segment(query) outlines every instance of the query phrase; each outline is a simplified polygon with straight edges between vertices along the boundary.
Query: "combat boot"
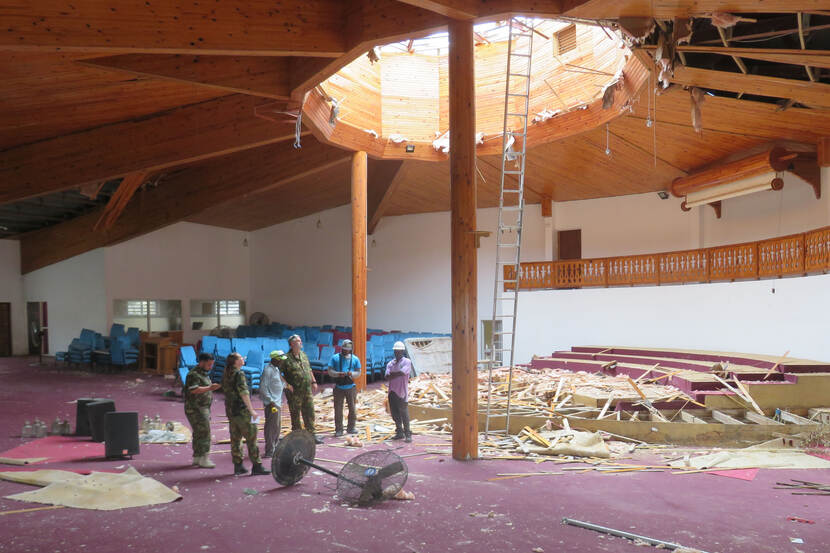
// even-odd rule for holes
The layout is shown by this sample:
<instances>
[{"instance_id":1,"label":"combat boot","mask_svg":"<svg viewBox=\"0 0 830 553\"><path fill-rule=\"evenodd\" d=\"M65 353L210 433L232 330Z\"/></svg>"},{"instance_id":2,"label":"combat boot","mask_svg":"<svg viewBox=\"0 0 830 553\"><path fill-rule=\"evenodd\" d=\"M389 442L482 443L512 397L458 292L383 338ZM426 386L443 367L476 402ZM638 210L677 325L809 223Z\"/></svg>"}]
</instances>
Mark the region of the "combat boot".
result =
<instances>
[{"instance_id":1,"label":"combat boot","mask_svg":"<svg viewBox=\"0 0 830 553\"><path fill-rule=\"evenodd\" d=\"M265 469L261 463L257 463L253 465L251 472L251 476L258 475L268 475L271 473Z\"/></svg>"},{"instance_id":2,"label":"combat boot","mask_svg":"<svg viewBox=\"0 0 830 553\"><path fill-rule=\"evenodd\" d=\"M248 471L244 467L242 463L234 463L234 475L242 475L247 473Z\"/></svg>"},{"instance_id":3,"label":"combat boot","mask_svg":"<svg viewBox=\"0 0 830 553\"><path fill-rule=\"evenodd\" d=\"M198 466L202 468L215 468L216 465L210 460L208 454L201 456L199 461Z\"/></svg>"},{"instance_id":4,"label":"combat boot","mask_svg":"<svg viewBox=\"0 0 830 553\"><path fill-rule=\"evenodd\" d=\"M192 466L199 466L201 461L202 456L195 456L194 454L193 459Z\"/></svg>"}]
</instances>

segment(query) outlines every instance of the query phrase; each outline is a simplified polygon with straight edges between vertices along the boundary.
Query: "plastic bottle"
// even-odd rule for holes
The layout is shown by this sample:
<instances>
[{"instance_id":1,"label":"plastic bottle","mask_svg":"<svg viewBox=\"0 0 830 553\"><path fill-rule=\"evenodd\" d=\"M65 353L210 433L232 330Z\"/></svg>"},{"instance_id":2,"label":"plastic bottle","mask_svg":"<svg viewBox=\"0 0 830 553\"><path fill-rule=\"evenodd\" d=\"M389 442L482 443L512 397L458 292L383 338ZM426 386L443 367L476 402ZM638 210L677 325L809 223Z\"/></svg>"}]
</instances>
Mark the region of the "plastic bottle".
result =
<instances>
[{"instance_id":1,"label":"plastic bottle","mask_svg":"<svg viewBox=\"0 0 830 553\"><path fill-rule=\"evenodd\" d=\"M62 424L60 418L56 416L56 417L51 426L51 428L49 434L52 435L59 435L61 432Z\"/></svg>"},{"instance_id":2,"label":"plastic bottle","mask_svg":"<svg viewBox=\"0 0 830 553\"><path fill-rule=\"evenodd\" d=\"M154 421L153 429L158 430L163 430L163 424L161 420L160 414L156 414Z\"/></svg>"},{"instance_id":3,"label":"plastic bottle","mask_svg":"<svg viewBox=\"0 0 830 553\"><path fill-rule=\"evenodd\" d=\"M32 424L27 420L24 424L21 433L21 437L24 438L30 438L34 436Z\"/></svg>"},{"instance_id":4,"label":"plastic bottle","mask_svg":"<svg viewBox=\"0 0 830 553\"><path fill-rule=\"evenodd\" d=\"M47 432L46 424L42 421L36 419L35 426L34 431L35 429L35 437L40 438L45 437Z\"/></svg>"},{"instance_id":5,"label":"plastic bottle","mask_svg":"<svg viewBox=\"0 0 830 553\"><path fill-rule=\"evenodd\" d=\"M71 428L70 423L68 419L64 419L61 425L61 432L60 430L61 435L70 435L71 433Z\"/></svg>"},{"instance_id":6,"label":"plastic bottle","mask_svg":"<svg viewBox=\"0 0 830 553\"><path fill-rule=\"evenodd\" d=\"M142 420L142 424L141 427L142 433L148 433L151 427L151 422L149 416L145 414Z\"/></svg>"}]
</instances>

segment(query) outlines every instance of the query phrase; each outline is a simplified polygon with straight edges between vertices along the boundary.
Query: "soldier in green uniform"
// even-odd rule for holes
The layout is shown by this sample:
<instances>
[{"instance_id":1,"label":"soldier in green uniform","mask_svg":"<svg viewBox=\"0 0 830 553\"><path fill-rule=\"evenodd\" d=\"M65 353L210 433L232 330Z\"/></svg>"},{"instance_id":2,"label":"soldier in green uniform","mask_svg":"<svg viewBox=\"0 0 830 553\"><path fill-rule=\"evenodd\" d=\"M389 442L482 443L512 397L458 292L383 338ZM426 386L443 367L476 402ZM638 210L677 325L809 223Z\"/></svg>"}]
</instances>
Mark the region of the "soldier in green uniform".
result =
<instances>
[{"instance_id":1,"label":"soldier in green uniform","mask_svg":"<svg viewBox=\"0 0 830 553\"><path fill-rule=\"evenodd\" d=\"M298 335L294 335L289 338L290 351L280 363L280 369L287 384L285 393L291 417L292 431L302 429L300 422L301 415L307 431L314 434L316 444L322 444L323 440L316 435L315 428L315 417L313 399L313 394L317 392L318 386L313 376L309 360L302 350L302 340Z\"/></svg>"},{"instance_id":2,"label":"soldier in green uniform","mask_svg":"<svg viewBox=\"0 0 830 553\"><path fill-rule=\"evenodd\" d=\"M220 384L212 384L208 375L214 363L214 356L208 353L202 353L198 358L199 363L186 376L183 393L185 402L185 414L192 428L193 465L205 468L214 468L215 464L209 460L209 452L211 444L210 409L212 402L212 392L220 388Z\"/></svg>"},{"instance_id":3,"label":"soldier in green uniform","mask_svg":"<svg viewBox=\"0 0 830 553\"><path fill-rule=\"evenodd\" d=\"M231 353L227 358L222 387L225 398L226 413L229 423L231 446L231 453L234 465L234 475L240 475L248 472L243 466L243 454L241 444L242 438L246 440L249 458L252 463L251 475L266 475L270 473L263 468L257 443L257 421L251 401L245 376L241 368L244 364L244 358L239 353Z\"/></svg>"}]
</instances>

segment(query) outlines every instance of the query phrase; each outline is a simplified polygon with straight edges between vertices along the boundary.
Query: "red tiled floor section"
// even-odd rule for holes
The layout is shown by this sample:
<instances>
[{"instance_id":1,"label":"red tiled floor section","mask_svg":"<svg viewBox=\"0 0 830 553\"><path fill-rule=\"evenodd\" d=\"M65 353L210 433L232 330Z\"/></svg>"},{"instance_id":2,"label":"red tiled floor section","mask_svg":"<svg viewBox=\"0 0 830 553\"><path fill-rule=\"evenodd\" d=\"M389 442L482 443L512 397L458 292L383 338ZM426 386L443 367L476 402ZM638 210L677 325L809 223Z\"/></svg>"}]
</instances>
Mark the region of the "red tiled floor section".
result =
<instances>
[{"instance_id":1,"label":"red tiled floor section","mask_svg":"<svg viewBox=\"0 0 830 553\"><path fill-rule=\"evenodd\" d=\"M537 471L540 465L519 461L456 462L448 458L410 457L408 490L415 493L415 501L392 501L367 510L341 506L332 490L336 480L327 475L310 473L298 486L283 489L269 477L232 477L229 453L214 454L215 470L191 469L189 446L143 445L141 454L131 461L108 460L40 464L37 468L116 470L130 464L142 473L179 488L184 500L167 505L110 512L64 509L0 516L0 551L28 552L99 552L162 551L166 553L211 551L302 552L400 552L433 553L529 552L538 547L547 552L641 552L647 549L590 531L561 525L561 518L567 516L719 553L827 552L830 541L830 497L791 496L788 490L773 490L774 483L792 478L830 483L830 470L760 471L752 482L701 474L673 475L666 473L570 474L488 482L499 472ZM24 420L38 417L50 423L56 415L69 415L74 427L74 399L88 396L114 398L117 408L184 421L181 401L162 396L170 387L168 381L131 372L123 375L93 375L33 365L33 359L0 359L0 451L21 445L20 433ZM437 441L434 437L416 436L415 442L400 449L401 454L419 453ZM321 445L317 457L345 460L357 452ZM38 506L0 498L0 512ZM25 490L28 486L0 481L0 497ZM220 395L213 404L216 416L224 410ZM816 521L811 525L786 520L790 516ZM217 421L214 428L219 438L228 434ZM804 544L791 544L790 537L803 538ZM213 447L227 452L227 444Z\"/></svg>"}]
</instances>

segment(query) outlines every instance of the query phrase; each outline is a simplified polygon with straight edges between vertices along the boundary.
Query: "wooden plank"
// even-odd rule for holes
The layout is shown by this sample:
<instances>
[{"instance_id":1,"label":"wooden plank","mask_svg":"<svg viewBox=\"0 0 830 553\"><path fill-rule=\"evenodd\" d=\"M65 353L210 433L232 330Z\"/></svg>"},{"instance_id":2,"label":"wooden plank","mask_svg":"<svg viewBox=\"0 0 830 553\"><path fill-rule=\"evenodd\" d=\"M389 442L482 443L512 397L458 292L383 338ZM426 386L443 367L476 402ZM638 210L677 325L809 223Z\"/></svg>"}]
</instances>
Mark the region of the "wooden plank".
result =
<instances>
[{"instance_id":1,"label":"wooden plank","mask_svg":"<svg viewBox=\"0 0 830 553\"><path fill-rule=\"evenodd\" d=\"M738 388L742 393L745 399L750 403L752 407L758 415L764 416L764 412L758 405L752 397L749 392L745 385L739 380L737 375L733 373L733 380Z\"/></svg>"},{"instance_id":2,"label":"wooden plank","mask_svg":"<svg viewBox=\"0 0 830 553\"><path fill-rule=\"evenodd\" d=\"M123 179L105 207L101 216L93 227L94 230L107 230L111 229L135 193L144 182L147 176L146 173L140 172L129 174Z\"/></svg>"},{"instance_id":3,"label":"wooden plank","mask_svg":"<svg viewBox=\"0 0 830 553\"><path fill-rule=\"evenodd\" d=\"M337 57L346 51L344 36L344 3L339 0L315 0L312 5L304 0L284 0L277 4L268 0L251 0L241 4L234 2L190 2L186 8L172 2L137 2L130 0L112 0L104 3L97 0L21 0L0 8L0 19L4 31L0 37L0 48L19 50L107 52L128 53L165 53L231 55L305 55Z\"/></svg>"},{"instance_id":4,"label":"wooden plank","mask_svg":"<svg viewBox=\"0 0 830 553\"><path fill-rule=\"evenodd\" d=\"M782 425L783 423L759 414L750 411L746 411L745 418L757 424L768 425Z\"/></svg>"},{"instance_id":5,"label":"wooden plank","mask_svg":"<svg viewBox=\"0 0 830 553\"><path fill-rule=\"evenodd\" d=\"M681 85L751 94L770 97L785 98L790 98L807 106L814 107L830 107L830 85L807 81L801 81L756 75L749 75L681 66L677 66L671 81Z\"/></svg>"},{"instance_id":6,"label":"wooden plank","mask_svg":"<svg viewBox=\"0 0 830 553\"><path fill-rule=\"evenodd\" d=\"M791 350L787 350L777 361L766 373L763 378L765 381L769 376L775 372L780 365L789 354Z\"/></svg>"},{"instance_id":7,"label":"wooden plank","mask_svg":"<svg viewBox=\"0 0 830 553\"><path fill-rule=\"evenodd\" d=\"M712 417L717 421L726 424L743 425L743 422L721 411L717 410L711 410Z\"/></svg>"},{"instance_id":8,"label":"wooden plank","mask_svg":"<svg viewBox=\"0 0 830 553\"><path fill-rule=\"evenodd\" d=\"M785 410L780 410L780 416L783 421L798 425L806 425L815 424L815 422Z\"/></svg>"},{"instance_id":9,"label":"wooden plank","mask_svg":"<svg viewBox=\"0 0 830 553\"><path fill-rule=\"evenodd\" d=\"M9 149L0 152L0 204L58 191L88 183L114 179L139 171L155 173L174 166L203 160L292 138L294 129L282 128L255 116L253 112L257 99L241 95L230 96L179 108L147 117L143 117Z\"/></svg>"},{"instance_id":10,"label":"wooden plank","mask_svg":"<svg viewBox=\"0 0 830 553\"><path fill-rule=\"evenodd\" d=\"M79 63L92 67L123 72L129 74L196 84L236 93L241 93L277 99L290 99L290 68L293 63L300 63L307 58L277 57L186 55L180 54L126 54L122 55L81 60Z\"/></svg>"},{"instance_id":11,"label":"wooden plank","mask_svg":"<svg viewBox=\"0 0 830 553\"><path fill-rule=\"evenodd\" d=\"M820 137L817 144L817 149L818 165L821 167L830 167L830 137Z\"/></svg>"},{"instance_id":12,"label":"wooden plank","mask_svg":"<svg viewBox=\"0 0 830 553\"><path fill-rule=\"evenodd\" d=\"M148 190L134 199L123 212L117 224L107 233L93 232L93 226L100 216L100 209L63 223L21 235L21 270L23 274L96 248L117 243L164 227L192 216L209 208L226 203L253 192L281 188L305 177L346 161L350 158L349 152L318 143L309 138L298 151L289 141L248 150L205 162L177 172L162 180L158 187Z\"/></svg>"},{"instance_id":13,"label":"wooden plank","mask_svg":"<svg viewBox=\"0 0 830 553\"><path fill-rule=\"evenodd\" d=\"M475 247L476 216L475 125L475 93L473 23L466 21L454 21L449 24L449 97L450 137L451 248L451 297L452 305L453 459L470 460L478 457L477 391L478 387L477 354L477 251Z\"/></svg>"},{"instance_id":14,"label":"wooden plank","mask_svg":"<svg viewBox=\"0 0 830 553\"><path fill-rule=\"evenodd\" d=\"M351 172L352 251L352 336L354 347L354 353L362 363L366 366L366 298L367 268L366 245L367 203L367 157L366 152L356 152L352 155ZM366 385L367 370L363 370L360 377L356 383L359 391L365 389Z\"/></svg>"},{"instance_id":15,"label":"wooden plank","mask_svg":"<svg viewBox=\"0 0 830 553\"><path fill-rule=\"evenodd\" d=\"M400 172L404 162L399 160L392 160L376 161L369 162L368 179L368 222L367 231L369 235L373 234L378 224L391 204L392 198L399 187L401 182L406 175Z\"/></svg>"},{"instance_id":16,"label":"wooden plank","mask_svg":"<svg viewBox=\"0 0 830 553\"><path fill-rule=\"evenodd\" d=\"M677 47L677 52L692 53L702 53L726 55L785 64L802 65L808 64L813 67L830 68L830 52L823 50L806 50L763 48L724 47L692 45L681 45ZM651 46L643 46L647 50L652 50Z\"/></svg>"},{"instance_id":17,"label":"wooden plank","mask_svg":"<svg viewBox=\"0 0 830 553\"><path fill-rule=\"evenodd\" d=\"M465 20L474 19L479 16L480 7L479 3L474 0L398 0L404 3L427 10L432 11L451 18Z\"/></svg>"},{"instance_id":18,"label":"wooden plank","mask_svg":"<svg viewBox=\"0 0 830 553\"><path fill-rule=\"evenodd\" d=\"M701 424L705 424L707 422L695 416L688 412L681 410L680 413L680 417L682 421L688 423Z\"/></svg>"}]
</instances>

